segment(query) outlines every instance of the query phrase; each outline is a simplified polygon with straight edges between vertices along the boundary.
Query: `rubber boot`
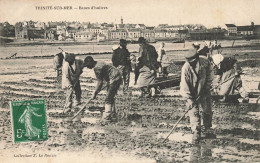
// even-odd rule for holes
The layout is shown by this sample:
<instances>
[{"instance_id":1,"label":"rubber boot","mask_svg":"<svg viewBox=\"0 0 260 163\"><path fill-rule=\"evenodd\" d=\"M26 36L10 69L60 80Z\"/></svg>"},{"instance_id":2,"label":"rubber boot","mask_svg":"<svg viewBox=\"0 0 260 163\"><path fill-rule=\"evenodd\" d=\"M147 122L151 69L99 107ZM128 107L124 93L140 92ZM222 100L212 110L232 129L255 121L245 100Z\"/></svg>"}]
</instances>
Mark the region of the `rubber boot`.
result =
<instances>
[{"instance_id":1,"label":"rubber boot","mask_svg":"<svg viewBox=\"0 0 260 163\"><path fill-rule=\"evenodd\" d=\"M105 104L105 111L102 116L101 120L101 124L102 123L110 122L111 120L112 106L111 104Z\"/></svg>"},{"instance_id":2,"label":"rubber boot","mask_svg":"<svg viewBox=\"0 0 260 163\"><path fill-rule=\"evenodd\" d=\"M82 105L81 104L80 100L75 100L73 101L74 107L80 106L78 105Z\"/></svg>"},{"instance_id":3,"label":"rubber boot","mask_svg":"<svg viewBox=\"0 0 260 163\"><path fill-rule=\"evenodd\" d=\"M150 90L151 97L154 97L156 94L156 90L153 86Z\"/></svg>"},{"instance_id":4,"label":"rubber boot","mask_svg":"<svg viewBox=\"0 0 260 163\"><path fill-rule=\"evenodd\" d=\"M225 98L227 98L225 94L223 97L224 98L219 99L220 102L226 102L227 99Z\"/></svg>"},{"instance_id":5,"label":"rubber boot","mask_svg":"<svg viewBox=\"0 0 260 163\"><path fill-rule=\"evenodd\" d=\"M113 105L112 103L112 108L111 121L113 122L117 122L118 120L115 106L115 102Z\"/></svg>"},{"instance_id":6,"label":"rubber boot","mask_svg":"<svg viewBox=\"0 0 260 163\"><path fill-rule=\"evenodd\" d=\"M201 139L201 131L200 127L196 127L196 130L193 131L192 142L192 144L199 144L199 143Z\"/></svg>"},{"instance_id":7,"label":"rubber boot","mask_svg":"<svg viewBox=\"0 0 260 163\"><path fill-rule=\"evenodd\" d=\"M208 128L206 127L204 132L203 132L201 136L203 140L204 139L216 139L216 134L214 134L211 128Z\"/></svg>"}]
</instances>

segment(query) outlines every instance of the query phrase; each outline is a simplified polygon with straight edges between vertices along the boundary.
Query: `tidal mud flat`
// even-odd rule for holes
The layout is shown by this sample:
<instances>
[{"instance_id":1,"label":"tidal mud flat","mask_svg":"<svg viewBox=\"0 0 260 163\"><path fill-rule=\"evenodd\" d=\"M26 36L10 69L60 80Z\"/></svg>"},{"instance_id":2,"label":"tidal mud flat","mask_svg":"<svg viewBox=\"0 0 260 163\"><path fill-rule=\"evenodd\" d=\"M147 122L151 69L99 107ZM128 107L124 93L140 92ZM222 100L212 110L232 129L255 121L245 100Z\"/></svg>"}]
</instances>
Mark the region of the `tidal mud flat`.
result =
<instances>
[{"instance_id":1,"label":"tidal mud flat","mask_svg":"<svg viewBox=\"0 0 260 163\"><path fill-rule=\"evenodd\" d=\"M255 98L250 99L250 104L234 104L213 102L213 130L217 137L216 139L212 139L202 140L199 145L195 146L191 144L191 131L189 127L189 118L185 117L178 126L176 131L171 135L166 143L161 143L176 122L182 115L185 111L185 104L178 94L178 89L170 88L162 91L161 94L154 98L139 98L137 89L132 87L126 95L120 90L116 99L116 106L120 114L119 121L105 126L99 126L98 121L101 116L99 109L103 107L103 103L105 96L105 91L101 92L96 99L89 104L90 110L86 110L81 114L72 122L68 121L69 115L64 115L62 111L66 98L64 92L56 82L55 73L52 67L52 59L28 59L20 59L0 60L0 66L2 70L0 74L0 92L2 99L1 103L2 107L0 111L0 142L1 146L0 153L8 159L15 157L10 153L23 154L55 154L55 157L50 157L54 160L63 159L76 153L80 157L88 157L97 162L105 159L107 162L115 160L122 161L127 160L131 162L185 162L189 161L208 162L260 162L260 107ZM8 102L14 100L38 99L42 98L46 100L46 105L49 140L41 142L33 142L18 144L14 144L12 140L11 117ZM260 65L258 58L258 45L254 48L242 47L227 48L223 50L224 55L232 55L238 53L237 59L240 61L245 74L242 75L243 84L248 92L259 92L258 87L260 73L259 69ZM81 79L83 93L82 98L83 103L88 100L94 90L96 80L92 71L84 69ZM94 57L107 62L111 62L111 55L99 55ZM245 56L241 48L251 50ZM73 115L77 112L78 108L73 108ZM181 70L177 65L175 71ZM168 52L174 57L177 54Z\"/></svg>"}]
</instances>

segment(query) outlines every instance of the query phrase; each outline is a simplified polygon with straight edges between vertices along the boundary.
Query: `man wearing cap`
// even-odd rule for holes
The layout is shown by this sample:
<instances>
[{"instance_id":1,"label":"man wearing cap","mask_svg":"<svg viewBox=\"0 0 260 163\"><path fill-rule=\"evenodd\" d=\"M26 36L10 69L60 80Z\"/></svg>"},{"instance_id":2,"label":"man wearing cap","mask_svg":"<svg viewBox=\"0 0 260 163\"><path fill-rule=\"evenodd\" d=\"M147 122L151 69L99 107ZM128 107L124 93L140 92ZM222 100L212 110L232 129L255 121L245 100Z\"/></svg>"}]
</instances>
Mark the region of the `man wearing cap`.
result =
<instances>
[{"instance_id":1,"label":"man wearing cap","mask_svg":"<svg viewBox=\"0 0 260 163\"><path fill-rule=\"evenodd\" d=\"M113 119L115 115L114 113L116 112L115 107L115 96L122 82L122 79L120 70L111 65L107 64L103 62L98 62L94 60L91 56L89 56L85 58L84 63L84 67L86 67L90 69L93 69L97 79L97 85L95 91L92 96L91 99L95 99L98 93L100 92L105 80L107 83L107 94L105 100L105 112L104 112L102 117L101 122L108 122L113 121Z\"/></svg>"},{"instance_id":2,"label":"man wearing cap","mask_svg":"<svg viewBox=\"0 0 260 163\"><path fill-rule=\"evenodd\" d=\"M65 61L62 68L62 88L66 90L66 94L65 111L64 110L65 113L71 110L72 106L72 96L73 90L75 91L76 101L75 99L74 105L76 106L80 105L81 101L81 96L82 92L81 89L80 82L79 78L82 73L83 65L83 61L78 59L75 60L75 55L66 53L65 56Z\"/></svg>"},{"instance_id":3,"label":"man wearing cap","mask_svg":"<svg viewBox=\"0 0 260 163\"><path fill-rule=\"evenodd\" d=\"M223 98L219 101L230 101L227 99L228 95L232 95L236 93L239 93L243 99L243 102L247 102L249 101L248 94L242 86L242 81L240 75L242 72L242 70L238 63L236 59L228 57L224 57L220 54L216 54L212 56L212 59L216 77L216 81L214 82L218 87L215 88L214 92L219 95L223 96ZM234 102L238 102L237 99L229 99ZM221 85L218 84L222 83L221 84Z\"/></svg>"},{"instance_id":4,"label":"man wearing cap","mask_svg":"<svg viewBox=\"0 0 260 163\"><path fill-rule=\"evenodd\" d=\"M130 58L130 54L127 48L127 41L123 39L120 39L120 46L117 48L113 48L112 62L114 66L118 68L121 71L123 79L123 90L124 92L128 89L129 85L130 73L131 65Z\"/></svg>"},{"instance_id":5,"label":"man wearing cap","mask_svg":"<svg viewBox=\"0 0 260 163\"><path fill-rule=\"evenodd\" d=\"M211 134L210 129L212 125L212 114L210 94L210 87L212 80L212 68L207 58L203 56L199 56L196 49L192 49L185 55L186 61L182 68L181 77L180 89L180 93L187 102L186 105L188 109L190 109L189 113L191 129L193 133L193 143L198 143L201 137L201 128L202 130L201 124L200 109L202 112L202 118L203 126L205 129L204 136L207 137Z\"/></svg>"},{"instance_id":6,"label":"man wearing cap","mask_svg":"<svg viewBox=\"0 0 260 163\"><path fill-rule=\"evenodd\" d=\"M209 55L210 49L205 45L204 45L200 46L201 47L197 50L199 54L199 55L206 56L204 57L210 58L210 53Z\"/></svg>"},{"instance_id":7,"label":"man wearing cap","mask_svg":"<svg viewBox=\"0 0 260 163\"><path fill-rule=\"evenodd\" d=\"M197 50L200 49L200 44L196 42L194 43L192 43L193 48Z\"/></svg>"},{"instance_id":8,"label":"man wearing cap","mask_svg":"<svg viewBox=\"0 0 260 163\"><path fill-rule=\"evenodd\" d=\"M144 87L155 83L156 73L156 71L159 67L159 65L157 61L158 55L156 51L154 46L147 44L145 39L142 37L140 37L138 41L140 46L139 51L138 65L139 73L140 73L137 81L137 85L140 87ZM147 89L142 88L142 94L148 93L150 96L150 92L148 92L150 88L148 86ZM155 92L154 88L151 89Z\"/></svg>"}]
</instances>

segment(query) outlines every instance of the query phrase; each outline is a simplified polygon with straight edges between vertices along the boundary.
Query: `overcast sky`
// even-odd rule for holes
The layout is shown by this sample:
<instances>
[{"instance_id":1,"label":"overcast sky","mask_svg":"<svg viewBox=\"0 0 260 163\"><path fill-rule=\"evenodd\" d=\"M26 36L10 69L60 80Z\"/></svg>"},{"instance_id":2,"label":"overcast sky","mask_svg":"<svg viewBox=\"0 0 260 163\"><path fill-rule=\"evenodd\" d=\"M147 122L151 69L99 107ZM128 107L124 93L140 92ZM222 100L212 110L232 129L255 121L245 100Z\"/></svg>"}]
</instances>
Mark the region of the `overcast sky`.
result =
<instances>
[{"instance_id":1,"label":"overcast sky","mask_svg":"<svg viewBox=\"0 0 260 163\"><path fill-rule=\"evenodd\" d=\"M249 25L252 20L256 24L260 24L260 0L177 0L100 0L0 0L0 22L8 21L12 24L18 21L30 20L47 22L48 21L77 21L84 22L82 21L99 22L109 22L120 23L121 15L123 18L125 23L142 23L148 25L169 24L175 25L182 24L202 24L208 27L220 26L225 27L225 23L234 23L237 25ZM36 6L72 6L74 10L36 10ZM79 8L79 6L86 7L99 6L106 7L109 9L101 10L80 10L74 8Z\"/></svg>"}]
</instances>

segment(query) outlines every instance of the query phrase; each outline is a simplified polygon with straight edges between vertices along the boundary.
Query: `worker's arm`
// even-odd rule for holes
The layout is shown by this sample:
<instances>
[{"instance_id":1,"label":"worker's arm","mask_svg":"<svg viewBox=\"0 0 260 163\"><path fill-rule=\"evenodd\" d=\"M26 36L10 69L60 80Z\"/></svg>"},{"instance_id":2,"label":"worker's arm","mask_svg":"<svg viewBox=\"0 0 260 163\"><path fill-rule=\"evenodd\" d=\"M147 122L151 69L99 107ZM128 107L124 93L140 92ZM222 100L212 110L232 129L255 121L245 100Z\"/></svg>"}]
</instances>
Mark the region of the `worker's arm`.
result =
<instances>
[{"instance_id":1,"label":"worker's arm","mask_svg":"<svg viewBox=\"0 0 260 163\"><path fill-rule=\"evenodd\" d=\"M190 79L188 78L190 75L188 71L187 72L186 64L188 63L185 63L182 69L181 74L180 90L180 93L185 100L192 99L190 88L188 82Z\"/></svg>"},{"instance_id":2,"label":"worker's arm","mask_svg":"<svg viewBox=\"0 0 260 163\"><path fill-rule=\"evenodd\" d=\"M103 76L102 72L103 74L102 68L97 70L96 69L95 74L97 79L97 83L96 88L92 96L92 99L95 99L97 95L101 90L103 83Z\"/></svg>"},{"instance_id":3,"label":"worker's arm","mask_svg":"<svg viewBox=\"0 0 260 163\"><path fill-rule=\"evenodd\" d=\"M114 50L113 53L112 58L112 62L113 66L117 67L119 64L118 62L119 58L118 59L119 56L117 54L117 50Z\"/></svg>"},{"instance_id":4,"label":"worker's arm","mask_svg":"<svg viewBox=\"0 0 260 163\"><path fill-rule=\"evenodd\" d=\"M233 66L233 67L235 71L235 75L238 76L242 73L242 69L237 61L233 61L235 62Z\"/></svg>"},{"instance_id":5,"label":"worker's arm","mask_svg":"<svg viewBox=\"0 0 260 163\"><path fill-rule=\"evenodd\" d=\"M91 99L95 99L98 93L100 92L103 85L103 80L98 80L97 83L96 88L93 94Z\"/></svg>"},{"instance_id":6,"label":"worker's arm","mask_svg":"<svg viewBox=\"0 0 260 163\"><path fill-rule=\"evenodd\" d=\"M193 108L194 104L194 100L192 96L191 97L191 93L190 88L188 84L188 80L191 80L187 77L191 75L189 74L188 73L185 69L185 67L183 67L182 70L181 76L180 89L180 93L184 99L185 101L186 99L186 107L189 109Z\"/></svg>"},{"instance_id":7,"label":"worker's arm","mask_svg":"<svg viewBox=\"0 0 260 163\"><path fill-rule=\"evenodd\" d=\"M212 66L209 61L207 61L208 67L207 65L208 68L206 70L206 80L205 84L207 84L205 86L206 92L210 93L210 90L212 86L213 79L213 75Z\"/></svg>"},{"instance_id":8,"label":"worker's arm","mask_svg":"<svg viewBox=\"0 0 260 163\"><path fill-rule=\"evenodd\" d=\"M142 62L143 58L143 53L144 49L143 51L143 46L140 46L139 51L139 53L137 57L137 62L139 62L137 63Z\"/></svg>"},{"instance_id":9,"label":"worker's arm","mask_svg":"<svg viewBox=\"0 0 260 163\"><path fill-rule=\"evenodd\" d=\"M154 55L153 57L154 57L156 61L158 58L158 54L155 48L156 47L152 47Z\"/></svg>"},{"instance_id":10,"label":"worker's arm","mask_svg":"<svg viewBox=\"0 0 260 163\"><path fill-rule=\"evenodd\" d=\"M71 88L72 88L72 83L71 74L71 70L68 62L65 62L64 64L65 68L64 68L62 73L64 73L65 77L65 84L66 82L68 86L66 87Z\"/></svg>"},{"instance_id":11,"label":"worker's arm","mask_svg":"<svg viewBox=\"0 0 260 163\"><path fill-rule=\"evenodd\" d=\"M84 61L79 60L81 61L76 62L76 69L73 75L73 82L74 84L79 80L80 76L83 72L83 67L84 69L83 62Z\"/></svg>"},{"instance_id":12,"label":"worker's arm","mask_svg":"<svg viewBox=\"0 0 260 163\"><path fill-rule=\"evenodd\" d=\"M221 79L221 77L223 73L221 69L221 65L220 65L219 69L217 65L213 65L215 66L211 69L213 69L214 80L213 83L214 81L214 86L216 86L220 83Z\"/></svg>"},{"instance_id":13,"label":"worker's arm","mask_svg":"<svg viewBox=\"0 0 260 163\"><path fill-rule=\"evenodd\" d=\"M162 61L162 52L160 47L158 50L158 57L157 61L160 62Z\"/></svg>"}]
</instances>

